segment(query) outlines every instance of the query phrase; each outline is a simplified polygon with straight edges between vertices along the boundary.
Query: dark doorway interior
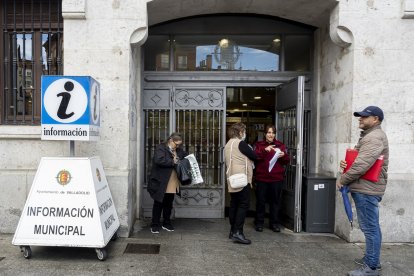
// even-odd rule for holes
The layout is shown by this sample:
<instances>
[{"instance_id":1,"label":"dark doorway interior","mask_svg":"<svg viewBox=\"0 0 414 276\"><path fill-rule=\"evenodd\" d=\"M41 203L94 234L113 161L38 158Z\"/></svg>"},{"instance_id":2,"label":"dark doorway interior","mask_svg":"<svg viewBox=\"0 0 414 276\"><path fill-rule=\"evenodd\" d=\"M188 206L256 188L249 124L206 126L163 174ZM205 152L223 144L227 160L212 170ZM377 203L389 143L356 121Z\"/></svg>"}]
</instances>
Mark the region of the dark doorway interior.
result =
<instances>
[{"instance_id":1,"label":"dark doorway interior","mask_svg":"<svg viewBox=\"0 0 414 276\"><path fill-rule=\"evenodd\" d=\"M247 133L246 142L253 147L256 141L264 139L264 129L267 124L275 124L275 116L276 112L275 107L276 87L228 87L226 93L226 129L236 122L243 122L247 127ZM256 202L255 189L253 188L250 195L251 195L250 206L248 214L249 218L255 216ZM225 215L228 216L228 210L230 198L226 187L226 194ZM227 135L226 142L229 138Z\"/></svg>"}]
</instances>

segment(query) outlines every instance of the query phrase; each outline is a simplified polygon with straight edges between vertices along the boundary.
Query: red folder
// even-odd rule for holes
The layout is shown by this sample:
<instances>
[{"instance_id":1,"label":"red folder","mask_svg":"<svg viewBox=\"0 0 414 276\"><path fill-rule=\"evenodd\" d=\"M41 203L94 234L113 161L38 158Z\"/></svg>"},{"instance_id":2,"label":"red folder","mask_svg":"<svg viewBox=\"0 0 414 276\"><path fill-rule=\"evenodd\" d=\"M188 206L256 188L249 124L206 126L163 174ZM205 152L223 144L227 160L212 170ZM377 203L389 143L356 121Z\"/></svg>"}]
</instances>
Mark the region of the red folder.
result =
<instances>
[{"instance_id":1,"label":"red folder","mask_svg":"<svg viewBox=\"0 0 414 276\"><path fill-rule=\"evenodd\" d=\"M384 156L380 155L378 159L375 162L367 171L361 178L374 182L378 182L384 160L383 161ZM344 169L344 173L349 170L356 158L358 154L358 151L354 149L347 149L346 152L345 160L347 164L346 168Z\"/></svg>"}]
</instances>

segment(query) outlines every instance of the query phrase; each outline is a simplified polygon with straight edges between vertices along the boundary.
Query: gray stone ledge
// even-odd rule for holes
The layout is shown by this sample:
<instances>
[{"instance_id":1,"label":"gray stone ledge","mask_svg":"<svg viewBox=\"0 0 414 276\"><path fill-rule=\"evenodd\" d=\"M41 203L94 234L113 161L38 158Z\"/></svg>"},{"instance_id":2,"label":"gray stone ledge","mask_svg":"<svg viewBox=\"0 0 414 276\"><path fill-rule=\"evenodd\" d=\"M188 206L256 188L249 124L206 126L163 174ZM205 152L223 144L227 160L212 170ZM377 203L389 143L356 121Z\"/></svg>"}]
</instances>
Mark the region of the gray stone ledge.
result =
<instances>
[{"instance_id":1,"label":"gray stone ledge","mask_svg":"<svg viewBox=\"0 0 414 276\"><path fill-rule=\"evenodd\" d=\"M86 0L63 0L62 5L62 17L65 19L86 19Z\"/></svg>"},{"instance_id":2,"label":"gray stone ledge","mask_svg":"<svg viewBox=\"0 0 414 276\"><path fill-rule=\"evenodd\" d=\"M414 19L414 0L402 0L402 19Z\"/></svg>"},{"instance_id":3,"label":"gray stone ledge","mask_svg":"<svg viewBox=\"0 0 414 276\"><path fill-rule=\"evenodd\" d=\"M8 126L0 126L0 139L32 139L36 140L41 139L41 126L12 126L6 125Z\"/></svg>"}]
</instances>

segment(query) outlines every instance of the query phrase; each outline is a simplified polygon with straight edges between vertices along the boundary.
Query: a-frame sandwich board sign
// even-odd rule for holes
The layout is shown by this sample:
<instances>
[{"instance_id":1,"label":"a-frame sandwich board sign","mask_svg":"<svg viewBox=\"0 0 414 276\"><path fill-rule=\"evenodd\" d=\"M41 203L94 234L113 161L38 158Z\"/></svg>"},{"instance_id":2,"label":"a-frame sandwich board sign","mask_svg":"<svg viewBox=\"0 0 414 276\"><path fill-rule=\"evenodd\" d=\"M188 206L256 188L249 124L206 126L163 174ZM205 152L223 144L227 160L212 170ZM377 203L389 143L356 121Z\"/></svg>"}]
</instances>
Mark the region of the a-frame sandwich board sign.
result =
<instances>
[{"instance_id":1,"label":"a-frame sandwich board sign","mask_svg":"<svg viewBox=\"0 0 414 276\"><path fill-rule=\"evenodd\" d=\"M44 246L88 247L98 249L104 248L115 234L120 224L102 164L99 157L84 158L76 157L43 157L41 160L14 236L12 243L23 247L31 245ZM98 252L98 259L106 258L106 251Z\"/></svg>"}]
</instances>

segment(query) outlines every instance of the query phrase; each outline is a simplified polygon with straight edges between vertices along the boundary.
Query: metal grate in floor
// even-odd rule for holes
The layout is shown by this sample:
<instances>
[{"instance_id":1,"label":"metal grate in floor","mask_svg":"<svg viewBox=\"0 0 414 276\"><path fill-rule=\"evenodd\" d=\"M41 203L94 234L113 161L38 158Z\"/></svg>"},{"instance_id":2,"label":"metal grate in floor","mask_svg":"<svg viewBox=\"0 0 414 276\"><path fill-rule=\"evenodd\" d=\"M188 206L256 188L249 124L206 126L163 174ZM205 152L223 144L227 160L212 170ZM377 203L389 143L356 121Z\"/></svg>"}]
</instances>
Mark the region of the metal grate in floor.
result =
<instances>
[{"instance_id":1,"label":"metal grate in floor","mask_svg":"<svg viewBox=\"0 0 414 276\"><path fill-rule=\"evenodd\" d=\"M144 244L132 243L128 243L125 249L124 254L126 253L131 254L159 254L160 248L160 244Z\"/></svg>"}]
</instances>

